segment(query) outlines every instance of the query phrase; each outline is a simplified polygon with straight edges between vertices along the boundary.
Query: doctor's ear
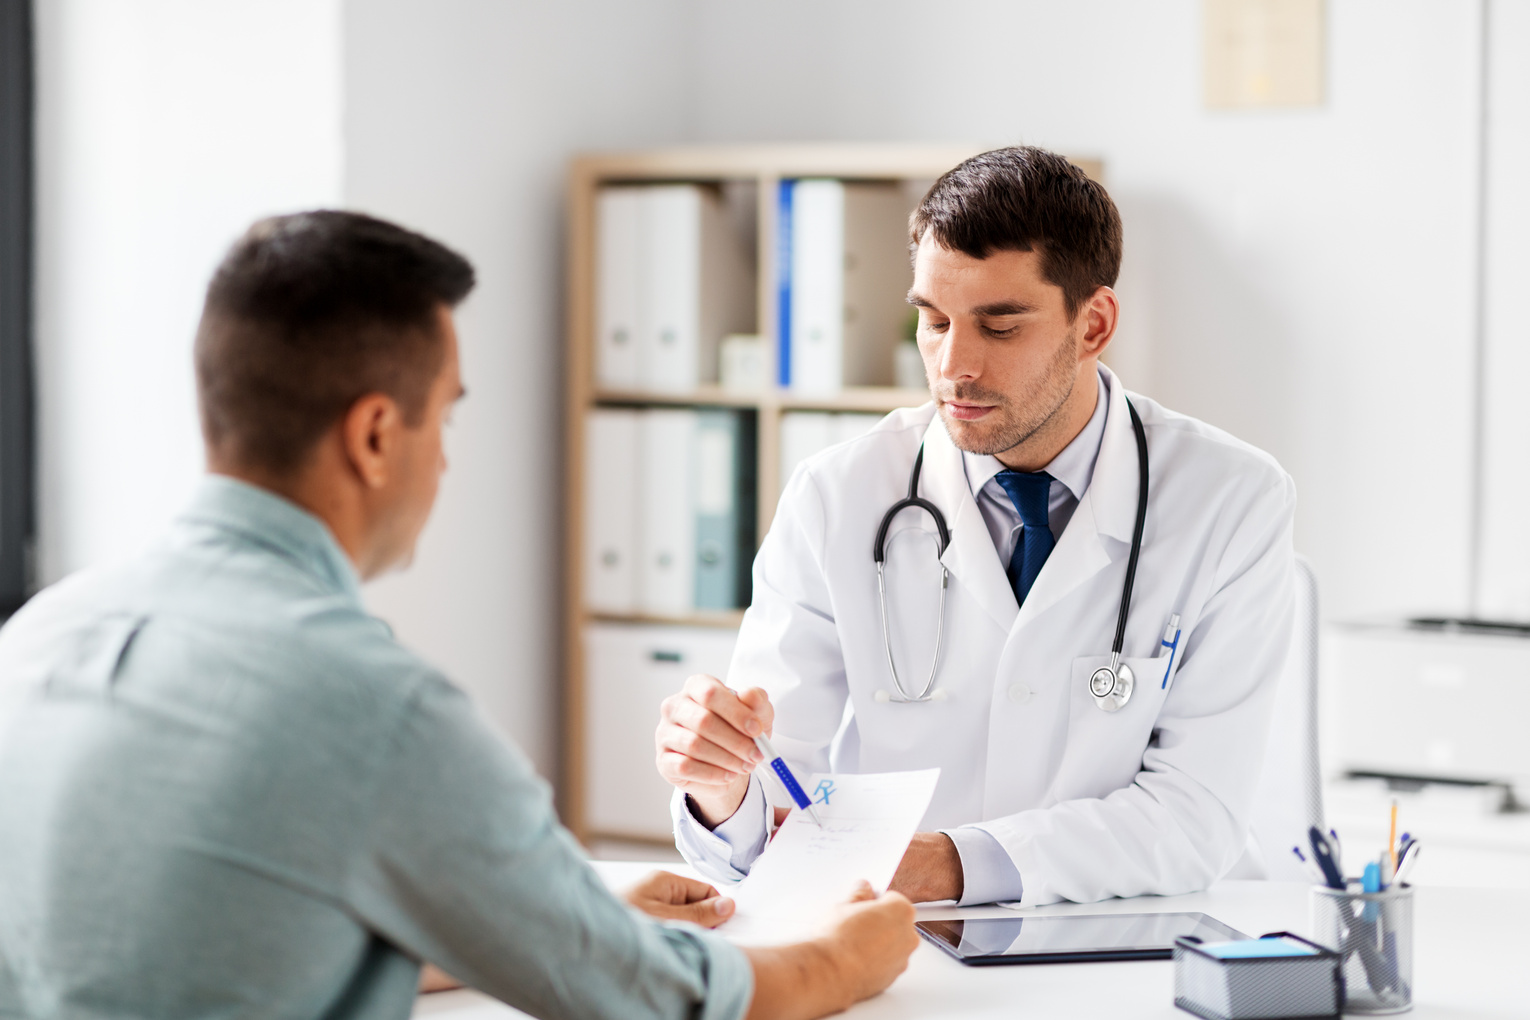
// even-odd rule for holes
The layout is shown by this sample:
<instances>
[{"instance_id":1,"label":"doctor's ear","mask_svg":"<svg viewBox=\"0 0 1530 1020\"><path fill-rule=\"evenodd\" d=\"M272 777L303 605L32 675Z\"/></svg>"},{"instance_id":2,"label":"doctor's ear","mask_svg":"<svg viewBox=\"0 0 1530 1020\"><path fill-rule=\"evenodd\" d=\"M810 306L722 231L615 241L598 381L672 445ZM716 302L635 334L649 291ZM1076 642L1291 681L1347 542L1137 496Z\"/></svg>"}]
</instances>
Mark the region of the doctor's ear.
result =
<instances>
[{"instance_id":1,"label":"doctor's ear","mask_svg":"<svg viewBox=\"0 0 1530 1020\"><path fill-rule=\"evenodd\" d=\"M1107 286L1101 286L1083 302L1075 319L1075 327L1080 333L1080 356L1098 358L1104 352L1113 338L1119 317L1119 300L1113 289Z\"/></svg>"}]
</instances>

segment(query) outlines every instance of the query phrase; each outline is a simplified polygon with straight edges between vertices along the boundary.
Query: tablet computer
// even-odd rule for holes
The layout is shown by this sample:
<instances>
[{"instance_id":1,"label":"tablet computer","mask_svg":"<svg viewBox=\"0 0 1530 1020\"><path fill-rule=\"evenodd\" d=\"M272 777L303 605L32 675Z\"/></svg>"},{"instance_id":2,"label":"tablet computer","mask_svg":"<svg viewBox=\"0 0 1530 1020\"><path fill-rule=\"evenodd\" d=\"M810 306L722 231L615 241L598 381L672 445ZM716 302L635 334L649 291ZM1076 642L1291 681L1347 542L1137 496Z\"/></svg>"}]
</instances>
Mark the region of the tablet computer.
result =
<instances>
[{"instance_id":1,"label":"tablet computer","mask_svg":"<svg viewBox=\"0 0 1530 1020\"><path fill-rule=\"evenodd\" d=\"M1200 912L1179 913L1070 915L1050 915L918 922L916 926L923 937L967 965L981 965L1078 962L1172 958L1174 939L1190 935L1209 942L1247 939L1246 935Z\"/></svg>"}]
</instances>

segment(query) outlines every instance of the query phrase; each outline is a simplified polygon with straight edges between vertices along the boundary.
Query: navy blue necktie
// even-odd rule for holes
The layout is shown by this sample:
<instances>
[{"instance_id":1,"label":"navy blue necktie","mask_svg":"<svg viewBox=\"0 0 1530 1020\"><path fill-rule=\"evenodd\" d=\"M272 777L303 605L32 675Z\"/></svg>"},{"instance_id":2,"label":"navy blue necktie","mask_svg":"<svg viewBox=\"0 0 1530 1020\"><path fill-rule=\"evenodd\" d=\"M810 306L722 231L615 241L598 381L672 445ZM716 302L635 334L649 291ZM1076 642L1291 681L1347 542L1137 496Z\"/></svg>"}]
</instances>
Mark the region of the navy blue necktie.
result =
<instances>
[{"instance_id":1,"label":"navy blue necktie","mask_svg":"<svg viewBox=\"0 0 1530 1020\"><path fill-rule=\"evenodd\" d=\"M1007 470L996 474L996 479L1008 494L1021 519L1023 529L1012 555L1007 573L1018 604L1022 605L1055 544L1049 523L1049 494L1052 477L1045 472L1029 473Z\"/></svg>"}]
</instances>

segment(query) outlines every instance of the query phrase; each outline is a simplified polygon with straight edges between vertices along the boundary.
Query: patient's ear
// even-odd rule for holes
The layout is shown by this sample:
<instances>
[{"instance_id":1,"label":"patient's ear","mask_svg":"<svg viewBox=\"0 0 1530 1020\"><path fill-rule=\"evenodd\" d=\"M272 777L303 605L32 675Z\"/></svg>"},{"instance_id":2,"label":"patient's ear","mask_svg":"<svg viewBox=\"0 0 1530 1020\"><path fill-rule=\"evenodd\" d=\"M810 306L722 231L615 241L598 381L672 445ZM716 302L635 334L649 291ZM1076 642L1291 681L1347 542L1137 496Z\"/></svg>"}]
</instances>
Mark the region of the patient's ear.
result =
<instances>
[{"instance_id":1,"label":"patient's ear","mask_svg":"<svg viewBox=\"0 0 1530 1020\"><path fill-rule=\"evenodd\" d=\"M392 460L398 449L403 421L398 404L390 397L379 392L363 396L353 403L342 421L342 439L347 460L358 477L367 488L378 489L387 485L392 473Z\"/></svg>"}]
</instances>

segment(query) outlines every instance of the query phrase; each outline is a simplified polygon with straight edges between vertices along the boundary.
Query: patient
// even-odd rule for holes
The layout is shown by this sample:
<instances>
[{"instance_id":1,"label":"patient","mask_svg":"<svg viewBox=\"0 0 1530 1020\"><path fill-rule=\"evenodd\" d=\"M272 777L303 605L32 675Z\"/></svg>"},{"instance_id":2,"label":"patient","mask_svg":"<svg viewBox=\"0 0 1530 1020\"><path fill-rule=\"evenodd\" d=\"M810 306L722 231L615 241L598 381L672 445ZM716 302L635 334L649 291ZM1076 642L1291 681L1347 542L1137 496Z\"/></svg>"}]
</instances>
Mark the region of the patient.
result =
<instances>
[{"instance_id":1,"label":"patient","mask_svg":"<svg viewBox=\"0 0 1530 1020\"><path fill-rule=\"evenodd\" d=\"M470 264L434 241L362 215L322 211L260 221L229 252L210 284L194 351L208 473L183 514L152 549L122 564L77 575L39 595L0 632L0 1017L408 1017L424 960L525 1011L542 1017L818 1017L883 989L903 968L917 941L907 900L863 892L814 943L744 951L695 926L648 921L606 891L552 811L548 788L445 676L401 646L363 607L359 583L409 561L445 470L441 429L462 391L452 310L474 286ZM715 926L732 908L709 885L658 875L630 895L648 912Z\"/></svg>"}]
</instances>

